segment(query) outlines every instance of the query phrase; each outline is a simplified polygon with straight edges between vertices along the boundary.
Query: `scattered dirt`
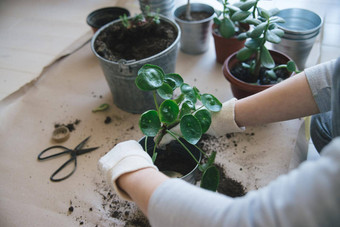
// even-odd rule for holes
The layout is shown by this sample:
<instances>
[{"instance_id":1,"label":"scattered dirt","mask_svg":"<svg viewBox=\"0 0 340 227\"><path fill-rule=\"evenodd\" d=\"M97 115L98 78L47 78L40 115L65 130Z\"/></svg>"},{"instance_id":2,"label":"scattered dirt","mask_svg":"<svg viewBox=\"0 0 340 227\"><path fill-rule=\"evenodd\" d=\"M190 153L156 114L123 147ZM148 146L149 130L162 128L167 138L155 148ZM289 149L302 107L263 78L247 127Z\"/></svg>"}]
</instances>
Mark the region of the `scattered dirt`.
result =
<instances>
[{"instance_id":1,"label":"scattered dirt","mask_svg":"<svg viewBox=\"0 0 340 227\"><path fill-rule=\"evenodd\" d=\"M116 62L122 59L127 60L140 60L154 55L164 50L174 42L177 36L177 32L174 27L165 21L161 20L160 24L156 24L151 22L144 23L137 26L133 26L129 28L124 27L122 23L117 23L110 26L99 35L95 41L95 49L98 54L104 58Z\"/></svg>"},{"instance_id":2,"label":"scattered dirt","mask_svg":"<svg viewBox=\"0 0 340 227\"><path fill-rule=\"evenodd\" d=\"M67 124L61 123L56 123L54 124L54 128L58 128L62 126L64 126L68 128L70 132L74 131L76 129L75 126L79 124L82 121L78 119L77 118L74 122L66 123Z\"/></svg>"}]
</instances>

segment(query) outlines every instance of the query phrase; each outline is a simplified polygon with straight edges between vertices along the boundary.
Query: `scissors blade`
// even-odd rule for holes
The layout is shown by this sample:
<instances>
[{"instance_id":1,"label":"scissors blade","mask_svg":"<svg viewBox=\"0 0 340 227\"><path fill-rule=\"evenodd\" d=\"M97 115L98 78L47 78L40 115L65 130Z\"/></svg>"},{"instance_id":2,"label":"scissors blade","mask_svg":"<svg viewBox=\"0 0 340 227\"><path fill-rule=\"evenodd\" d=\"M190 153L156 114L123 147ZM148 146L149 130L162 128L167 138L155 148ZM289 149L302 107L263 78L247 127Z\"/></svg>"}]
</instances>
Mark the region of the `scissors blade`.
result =
<instances>
[{"instance_id":1,"label":"scissors blade","mask_svg":"<svg viewBox=\"0 0 340 227\"><path fill-rule=\"evenodd\" d=\"M81 150L81 148L85 145L88 140L89 140L90 136L85 139L74 148L74 150Z\"/></svg>"},{"instance_id":2,"label":"scissors blade","mask_svg":"<svg viewBox=\"0 0 340 227\"><path fill-rule=\"evenodd\" d=\"M84 149L76 150L76 155L79 155L84 154L90 152L99 148L100 147L95 147L91 148L88 148Z\"/></svg>"}]
</instances>

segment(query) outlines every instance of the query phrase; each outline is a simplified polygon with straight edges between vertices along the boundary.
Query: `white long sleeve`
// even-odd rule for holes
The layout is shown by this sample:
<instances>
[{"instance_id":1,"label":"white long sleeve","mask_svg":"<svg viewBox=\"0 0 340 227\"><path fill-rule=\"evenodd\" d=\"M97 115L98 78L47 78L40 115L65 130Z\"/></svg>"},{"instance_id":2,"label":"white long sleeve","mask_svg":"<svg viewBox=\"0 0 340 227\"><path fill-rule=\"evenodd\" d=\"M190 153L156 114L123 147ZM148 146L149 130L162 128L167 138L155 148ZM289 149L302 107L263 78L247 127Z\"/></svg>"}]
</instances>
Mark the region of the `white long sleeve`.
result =
<instances>
[{"instance_id":1,"label":"white long sleeve","mask_svg":"<svg viewBox=\"0 0 340 227\"><path fill-rule=\"evenodd\" d=\"M280 177L265 187L257 191L249 192L246 196L234 199L220 194L207 191L177 179L172 179L165 182L154 192L150 200L148 210L150 222L152 226L160 226L164 227L171 226L246 226L339 226L340 222L340 137L336 137L322 152L321 158L315 161L308 161L300 165L300 167L286 175Z\"/></svg>"}]
</instances>

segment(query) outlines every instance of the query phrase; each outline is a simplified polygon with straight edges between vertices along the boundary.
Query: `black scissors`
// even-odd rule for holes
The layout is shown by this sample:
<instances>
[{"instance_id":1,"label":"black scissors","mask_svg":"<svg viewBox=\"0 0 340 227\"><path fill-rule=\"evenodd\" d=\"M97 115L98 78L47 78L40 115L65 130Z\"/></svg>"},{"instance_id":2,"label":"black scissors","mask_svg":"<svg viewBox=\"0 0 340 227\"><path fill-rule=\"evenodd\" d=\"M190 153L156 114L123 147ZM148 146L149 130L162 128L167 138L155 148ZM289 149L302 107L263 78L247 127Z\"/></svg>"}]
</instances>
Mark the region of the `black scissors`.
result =
<instances>
[{"instance_id":1,"label":"black scissors","mask_svg":"<svg viewBox=\"0 0 340 227\"><path fill-rule=\"evenodd\" d=\"M54 182L58 182L68 178L69 177L75 172L77 165L77 156L83 154L90 152L100 147L96 147L83 149L82 148L88 140L91 137L88 137L84 140L73 149L70 149L66 147L59 145L49 147L43 150L38 156L38 160L44 160L52 158L66 154L70 154L71 158L67 161L51 175L50 180ZM56 175L63 169L67 166L73 162L74 163L74 167L72 171L67 175L59 178L55 178ZM57 150L58 149L62 149L62 151L58 153L53 153L53 154L42 157L45 152L53 150Z\"/></svg>"}]
</instances>

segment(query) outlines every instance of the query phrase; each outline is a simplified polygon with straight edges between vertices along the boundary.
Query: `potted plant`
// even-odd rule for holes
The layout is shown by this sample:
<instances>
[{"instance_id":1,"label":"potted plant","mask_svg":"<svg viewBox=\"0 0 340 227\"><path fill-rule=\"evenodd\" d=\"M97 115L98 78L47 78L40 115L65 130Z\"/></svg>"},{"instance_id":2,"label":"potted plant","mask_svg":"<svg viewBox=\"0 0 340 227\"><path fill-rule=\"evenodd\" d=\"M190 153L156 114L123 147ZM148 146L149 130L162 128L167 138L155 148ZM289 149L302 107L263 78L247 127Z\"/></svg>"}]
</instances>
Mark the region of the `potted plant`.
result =
<instances>
[{"instance_id":1,"label":"potted plant","mask_svg":"<svg viewBox=\"0 0 340 227\"><path fill-rule=\"evenodd\" d=\"M244 20L245 22L254 26L253 30L243 33L238 36L239 39L247 39L245 43L245 47L228 57L223 66L223 74L231 84L232 92L236 98L242 98L253 94L263 90L293 75L296 71L295 63L287 56L282 53L273 50L269 51L265 45L267 41L273 43L279 43L284 32L284 31L279 28L276 23L284 23L284 20L276 15L279 11L278 9L266 10L256 6L259 0L257 0L253 7L252 18Z\"/></svg>"},{"instance_id":2,"label":"potted plant","mask_svg":"<svg viewBox=\"0 0 340 227\"><path fill-rule=\"evenodd\" d=\"M132 113L141 113L153 106L152 97L151 93L139 91L134 82L138 71L145 63L157 64L162 67L165 72L173 72L175 68L181 31L177 23L163 16L156 13L149 13L145 14L140 14L134 17L121 16L120 19L107 24L97 31L94 35L91 41L91 49L99 60L101 66L111 91L115 105L122 110Z\"/></svg>"},{"instance_id":3,"label":"potted plant","mask_svg":"<svg viewBox=\"0 0 340 227\"><path fill-rule=\"evenodd\" d=\"M210 35L211 25L215 12L214 8L209 5L201 3L190 3L190 0L188 0L187 4L177 7L174 12L174 18L181 28L182 34L180 42L180 46L181 50L185 53L194 55L203 53L207 51L209 46L209 41Z\"/></svg>"},{"instance_id":4,"label":"potted plant","mask_svg":"<svg viewBox=\"0 0 340 227\"><path fill-rule=\"evenodd\" d=\"M154 65L146 64L138 71L138 75L135 81L138 88L143 91L153 92L155 108L148 110L141 115L139 123L140 128L145 137L145 150L148 151L148 141L152 140L154 144L149 154L154 162L159 158L160 143L165 134L169 134L174 138L176 143L180 145L185 153L193 159L199 170L203 172L201 183L201 187L211 190L216 191L218 185L219 177L218 169L213 165L216 153L214 152L209 156L196 145L204 133L209 129L211 122L211 112L219 112L222 106L221 102L211 94L201 94L199 90L185 83L180 75L172 73L168 74L164 73L161 67ZM206 157L207 161L203 165L188 146L193 147ZM181 134L180 136L171 129L179 123ZM156 93L164 100L159 106L156 98ZM203 105L197 109L196 105L198 101ZM175 97L174 93L177 89L181 92Z\"/></svg>"},{"instance_id":5,"label":"potted plant","mask_svg":"<svg viewBox=\"0 0 340 227\"><path fill-rule=\"evenodd\" d=\"M212 33L214 40L215 47L216 57L217 62L223 64L227 57L233 53L244 47L245 40L241 40L237 39L238 35L249 30L249 25L243 21L251 14L249 11L257 2L254 0L250 1L242 0L231 5L227 0L220 0L223 6L223 11L216 10L217 17L214 18L214 22L212 26Z\"/></svg>"}]
</instances>

